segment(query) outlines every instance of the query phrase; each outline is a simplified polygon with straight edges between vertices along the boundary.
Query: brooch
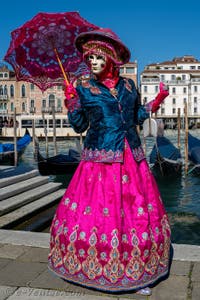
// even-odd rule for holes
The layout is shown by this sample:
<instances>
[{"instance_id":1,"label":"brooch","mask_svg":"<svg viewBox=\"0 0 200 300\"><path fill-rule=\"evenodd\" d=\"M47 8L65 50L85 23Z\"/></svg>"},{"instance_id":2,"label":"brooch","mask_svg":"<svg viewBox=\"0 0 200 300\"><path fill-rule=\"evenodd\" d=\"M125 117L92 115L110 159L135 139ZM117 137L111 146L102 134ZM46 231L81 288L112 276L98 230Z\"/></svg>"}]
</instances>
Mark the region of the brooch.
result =
<instances>
[{"instance_id":1,"label":"brooch","mask_svg":"<svg viewBox=\"0 0 200 300\"><path fill-rule=\"evenodd\" d=\"M115 88L112 88L111 87L110 92L112 95L113 96L116 98L118 96L118 92Z\"/></svg>"}]
</instances>

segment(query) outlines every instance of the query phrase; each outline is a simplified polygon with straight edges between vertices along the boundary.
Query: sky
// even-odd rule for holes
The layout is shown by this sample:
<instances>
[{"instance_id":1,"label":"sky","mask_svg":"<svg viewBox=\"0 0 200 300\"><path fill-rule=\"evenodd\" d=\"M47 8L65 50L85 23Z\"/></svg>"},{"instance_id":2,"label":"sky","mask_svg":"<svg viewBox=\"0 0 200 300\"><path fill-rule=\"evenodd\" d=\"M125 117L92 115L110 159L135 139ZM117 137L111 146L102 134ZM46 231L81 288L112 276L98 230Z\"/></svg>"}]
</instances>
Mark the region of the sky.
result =
<instances>
[{"instance_id":1,"label":"sky","mask_svg":"<svg viewBox=\"0 0 200 300\"><path fill-rule=\"evenodd\" d=\"M131 61L137 61L138 65L138 73L142 72L145 66L152 63L159 63L165 61L171 60L175 57L179 57L185 55L192 55L200 61L200 0L192 0L188 2L177 0L159 1L157 0L153 1L145 0L141 1L129 0L120 1L114 0L89 1L85 0L29 0L9 0L1 2L0 33L0 62L2 62L10 43L10 35L11 31L17 28L35 16L38 12L55 12L78 11L83 18L100 27L109 28L117 34L125 45L128 47L131 53Z\"/></svg>"}]
</instances>

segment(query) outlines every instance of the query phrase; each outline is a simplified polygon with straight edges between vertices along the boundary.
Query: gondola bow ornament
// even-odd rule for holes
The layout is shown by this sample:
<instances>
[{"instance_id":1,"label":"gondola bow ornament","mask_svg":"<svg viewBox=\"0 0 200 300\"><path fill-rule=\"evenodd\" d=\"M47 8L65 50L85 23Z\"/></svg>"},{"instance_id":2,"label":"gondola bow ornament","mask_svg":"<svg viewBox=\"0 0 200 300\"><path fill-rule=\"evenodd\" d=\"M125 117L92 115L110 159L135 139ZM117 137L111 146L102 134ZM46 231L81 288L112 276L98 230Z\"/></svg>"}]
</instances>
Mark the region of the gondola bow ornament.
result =
<instances>
[{"instance_id":1,"label":"gondola bow ornament","mask_svg":"<svg viewBox=\"0 0 200 300\"><path fill-rule=\"evenodd\" d=\"M20 27L11 32L11 40L9 48L4 58L5 61L12 65L16 75L16 79L30 82L38 86L43 91L52 86L57 85L63 85L63 75L66 82L68 82L71 78L80 76L90 72L82 59L82 55L79 53L74 44L75 39L80 33L92 30L99 29L96 25L90 23L80 16L79 12L66 12L62 13L39 13L29 21Z\"/></svg>"}]
</instances>

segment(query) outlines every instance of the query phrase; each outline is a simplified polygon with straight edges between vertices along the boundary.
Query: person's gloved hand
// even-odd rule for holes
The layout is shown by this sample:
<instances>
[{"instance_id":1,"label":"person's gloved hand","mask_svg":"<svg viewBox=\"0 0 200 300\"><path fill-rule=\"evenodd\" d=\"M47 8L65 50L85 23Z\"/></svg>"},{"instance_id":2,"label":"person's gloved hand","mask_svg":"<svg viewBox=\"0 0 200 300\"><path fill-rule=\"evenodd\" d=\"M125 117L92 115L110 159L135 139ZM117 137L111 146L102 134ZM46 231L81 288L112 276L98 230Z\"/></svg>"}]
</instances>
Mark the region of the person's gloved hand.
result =
<instances>
[{"instance_id":1,"label":"person's gloved hand","mask_svg":"<svg viewBox=\"0 0 200 300\"><path fill-rule=\"evenodd\" d=\"M65 82L65 88L64 93L66 98L64 100L64 104L68 111L72 111L79 107L80 105L79 97L77 92L75 88L72 83L69 83L69 84Z\"/></svg>"},{"instance_id":2,"label":"person's gloved hand","mask_svg":"<svg viewBox=\"0 0 200 300\"><path fill-rule=\"evenodd\" d=\"M160 87L160 91L159 93L154 100L153 100L151 109L152 113L155 113L160 107L160 105L169 94L169 90L167 85L166 85L162 82L160 82L159 89Z\"/></svg>"},{"instance_id":3,"label":"person's gloved hand","mask_svg":"<svg viewBox=\"0 0 200 300\"><path fill-rule=\"evenodd\" d=\"M67 100L71 100L73 98L78 96L78 95L75 88L72 83L67 84L66 82L65 84L65 89L64 93Z\"/></svg>"}]
</instances>

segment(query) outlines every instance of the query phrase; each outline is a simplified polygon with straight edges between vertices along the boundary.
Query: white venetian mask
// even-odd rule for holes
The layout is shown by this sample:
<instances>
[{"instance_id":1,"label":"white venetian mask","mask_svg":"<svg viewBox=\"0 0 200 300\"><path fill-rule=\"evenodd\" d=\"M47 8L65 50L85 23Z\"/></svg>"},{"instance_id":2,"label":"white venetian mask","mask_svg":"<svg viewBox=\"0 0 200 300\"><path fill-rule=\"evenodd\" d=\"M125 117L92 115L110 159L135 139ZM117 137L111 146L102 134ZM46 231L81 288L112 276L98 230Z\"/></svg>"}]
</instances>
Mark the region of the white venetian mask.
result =
<instances>
[{"instance_id":1,"label":"white venetian mask","mask_svg":"<svg viewBox=\"0 0 200 300\"><path fill-rule=\"evenodd\" d=\"M106 66L106 57L104 55L100 54L90 54L87 59L88 59L89 64L90 62L90 66L92 73L93 73L97 75L101 73L101 72L105 70Z\"/></svg>"}]
</instances>

